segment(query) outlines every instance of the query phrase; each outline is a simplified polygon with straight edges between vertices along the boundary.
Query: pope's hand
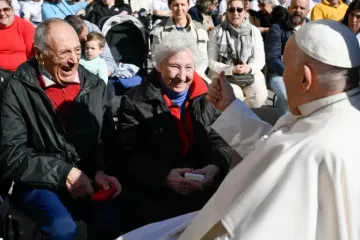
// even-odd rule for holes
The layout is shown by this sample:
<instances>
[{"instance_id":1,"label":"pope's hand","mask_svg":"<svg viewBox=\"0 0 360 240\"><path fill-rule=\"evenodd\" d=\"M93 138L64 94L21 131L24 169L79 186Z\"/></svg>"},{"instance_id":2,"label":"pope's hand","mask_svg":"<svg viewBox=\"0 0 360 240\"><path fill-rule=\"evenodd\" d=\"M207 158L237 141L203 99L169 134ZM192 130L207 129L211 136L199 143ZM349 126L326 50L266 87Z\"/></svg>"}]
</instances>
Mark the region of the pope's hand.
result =
<instances>
[{"instance_id":1,"label":"pope's hand","mask_svg":"<svg viewBox=\"0 0 360 240\"><path fill-rule=\"evenodd\" d=\"M213 79L211 84L210 84L206 98L206 99L214 104L216 108L217 108L222 111L224 111L236 98L233 90L230 84L225 78L224 72L222 72L219 76L218 78Z\"/></svg>"}]
</instances>

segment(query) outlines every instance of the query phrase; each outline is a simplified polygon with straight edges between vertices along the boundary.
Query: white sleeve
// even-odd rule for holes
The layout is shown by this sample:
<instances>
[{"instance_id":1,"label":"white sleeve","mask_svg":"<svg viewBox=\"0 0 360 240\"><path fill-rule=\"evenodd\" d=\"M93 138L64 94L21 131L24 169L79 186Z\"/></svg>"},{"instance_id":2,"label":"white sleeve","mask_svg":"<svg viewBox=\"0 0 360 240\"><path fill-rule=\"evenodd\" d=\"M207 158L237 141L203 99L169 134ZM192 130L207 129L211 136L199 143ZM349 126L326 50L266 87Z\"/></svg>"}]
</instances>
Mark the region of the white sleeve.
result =
<instances>
[{"instance_id":1,"label":"white sleeve","mask_svg":"<svg viewBox=\"0 0 360 240\"><path fill-rule=\"evenodd\" d=\"M218 48L216 39L216 35L218 34L217 28L215 28L215 29L211 31L209 35L208 52L209 64L209 68L213 71L217 73L221 73L223 70L225 73L225 75L232 75L232 66L217 61L218 55Z\"/></svg>"},{"instance_id":2,"label":"white sleeve","mask_svg":"<svg viewBox=\"0 0 360 240\"><path fill-rule=\"evenodd\" d=\"M18 1L19 0L11 0L11 4L14 12L16 14L14 15L20 16L20 11L21 7Z\"/></svg>"},{"instance_id":3,"label":"white sleeve","mask_svg":"<svg viewBox=\"0 0 360 240\"><path fill-rule=\"evenodd\" d=\"M227 0L221 0L220 4L219 5L219 14L222 15L225 13L226 13L227 5Z\"/></svg>"},{"instance_id":4,"label":"white sleeve","mask_svg":"<svg viewBox=\"0 0 360 240\"><path fill-rule=\"evenodd\" d=\"M252 26L254 45L254 55L252 59L248 64L251 67L252 71L251 73L253 74L260 73L263 68L265 64L265 56L263 39L261 35L260 30L256 27Z\"/></svg>"},{"instance_id":5,"label":"white sleeve","mask_svg":"<svg viewBox=\"0 0 360 240\"><path fill-rule=\"evenodd\" d=\"M263 121L240 100L236 99L220 116L211 127L242 157L244 157L253 150L256 142L271 129L271 125Z\"/></svg>"},{"instance_id":6,"label":"white sleeve","mask_svg":"<svg viewBox=\"0 0 360 240\"><path fill-rule=\"evenodd\" d=\"M23 16L24 18L29 19L31 18L30 8L30 4L28 2L24 2L22 6L22 10Z\"/></svg>"}]
</instances>

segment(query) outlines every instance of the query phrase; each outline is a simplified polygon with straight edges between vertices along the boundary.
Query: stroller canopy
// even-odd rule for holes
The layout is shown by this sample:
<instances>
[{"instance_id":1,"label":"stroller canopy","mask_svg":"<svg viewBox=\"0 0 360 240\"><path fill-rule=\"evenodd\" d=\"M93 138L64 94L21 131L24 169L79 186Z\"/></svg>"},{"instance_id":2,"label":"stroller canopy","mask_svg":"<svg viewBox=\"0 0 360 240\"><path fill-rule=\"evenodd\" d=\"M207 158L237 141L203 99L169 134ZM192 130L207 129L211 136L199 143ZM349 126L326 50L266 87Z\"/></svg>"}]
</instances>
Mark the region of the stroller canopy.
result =
<instances>
[{"instance_id":1,"label":"stroller canopy","mask_svg":"<svg viewBox=\"0 0 360 240\"><path fill-rule=\"evenodd\" d=\"M128 63L133 64L137 66L145 73L147 68L148 42L144 26L142 24L138 19L132 16L128 15L121 16L117 15L109 18L104 24L102 30L103 35L104 35L108 45L114 58L117 63Z\"/></svg>"}]
</instances>

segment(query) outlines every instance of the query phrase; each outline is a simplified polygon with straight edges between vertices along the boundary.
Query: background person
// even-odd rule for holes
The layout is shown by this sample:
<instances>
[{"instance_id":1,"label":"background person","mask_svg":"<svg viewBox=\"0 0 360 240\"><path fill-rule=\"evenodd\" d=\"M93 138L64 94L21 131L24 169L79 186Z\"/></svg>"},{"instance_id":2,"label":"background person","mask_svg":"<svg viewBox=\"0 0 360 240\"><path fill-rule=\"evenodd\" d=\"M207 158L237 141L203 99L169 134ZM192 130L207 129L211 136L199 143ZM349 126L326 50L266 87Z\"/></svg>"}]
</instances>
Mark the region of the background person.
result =
<instances>
[{"instance_id":1,"label":"background person","mask_svg":"<svg viewBox=\"0 0 360 240\"><path fill-rule=\"evenodd\" d=\"M44 0L44 2L42 5L42 20L45 20L51 18L55 18L64 19L66 16L71 15L78 15L85 16L85 11L84 9L94 0L87 0L87 2L81 2L70 5L64 0Z\"/></svg>"},{"instance_id":2,"label":"background person","mask_svg":"<svg viewBox=\"0 0 360 240\"><path fill-rule=\"evenodd\" d=\"M108 82L108 72L106 63L104 59L100 58L100 54L103 53L105 44L105 39L102 34L95 32L90 32L87 36L87 40L86 40L84 49L84 53L81 58L80 63L82 65L88 70L99 77L104 80L107 85Z\"/></svg>"},{"instance_id":3,"label":"background person","mask_svg":"<svg viewBox=\"0 0 360 240\"><path fill-rule=\"evenodd\" d=\"M15 71L18 66L33 56L32 52L33 44L34 33L35 29L33 25L29 22L15 15L11 6L11 1L7 0L0 0L0 37L1 41L0 48L0 68L11 71Z\"/></svg>"},{"instance_id":4,"label":"background person","mask_svg":"<svg viewBox=\"0 0 360 240\"><path fill-rule=\"evenodd\" d=\"M360 45L360 1L358 0L354 0L356 1L351 2L346 12L343 21L342 19L342 23L349 27L354 33L356 35Z\"/></svg>"},{"instance_id":5,"label":"background person","mask_svg":"<svg viewBox=\"0 0 360 240\"><path fill-rule=\"evenodd\" d=\"M219 184L228 172L232 155L232 149L209 127L219 114L209 102L204 99L208 89L205 83L195 71L195 56L198 52L196 41L184 33L174 31L164 39L155 51L154 56L157 67L142 84L128 91L123 97L118 114L117 139L115 148L120 150L117 165L121 181L124 186L121 205L124 212L124 222L129 225L130 230L146 224L162 220L200 209L210 198ZM205 175L204 181L196 181L185 178L184 174L189 172Z\"/></svg>"},{"instance_id":6,"label":"background person","mask_svg":"<svg viewBox=\"0 0 360 240\"><path fill-rule=\"evenodd\" d=\"M239 75L246 75L250 78L253 78L253 82L245 86L234 82L231 83L236 90L238 97L242 98L249 107L259 107L263 105L267 99L267 90L264 76L261 71L265 64L265 57L263 41L259 29L252 25L246 17L245 19L244 0L229 0L227 11L227 19L219 26L214 29L210 34L210 39L208 51L210 73L211 79L219 75L223 70L229 78Z\"/></svg>"}]
</instances>

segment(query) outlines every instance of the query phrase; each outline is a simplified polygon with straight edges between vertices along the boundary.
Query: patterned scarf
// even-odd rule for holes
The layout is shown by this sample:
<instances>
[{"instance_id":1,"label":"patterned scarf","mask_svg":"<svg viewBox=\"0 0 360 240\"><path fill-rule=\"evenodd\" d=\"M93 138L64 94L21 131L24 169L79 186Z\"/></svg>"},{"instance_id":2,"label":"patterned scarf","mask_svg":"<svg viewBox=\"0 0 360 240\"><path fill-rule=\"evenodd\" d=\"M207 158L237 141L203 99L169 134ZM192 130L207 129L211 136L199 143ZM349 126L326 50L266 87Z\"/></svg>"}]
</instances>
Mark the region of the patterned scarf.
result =
<instances>
[{"instance_id":1,"label":"patterned scarf","mask_svg":"<svg viewBox=\"0 0 360 240\"><path fill-rule=\"evenodd\" d=\"M250 21L246 18L238 29L232 26L228 19L224 21L219 29L219 33L217 36L217 43L219 47L219 57L218 61L227 64L231 62L234 64L248 63L253 56L254 50L254 45L252 42L252 30Z\"/></svg>"}]
</instances>

